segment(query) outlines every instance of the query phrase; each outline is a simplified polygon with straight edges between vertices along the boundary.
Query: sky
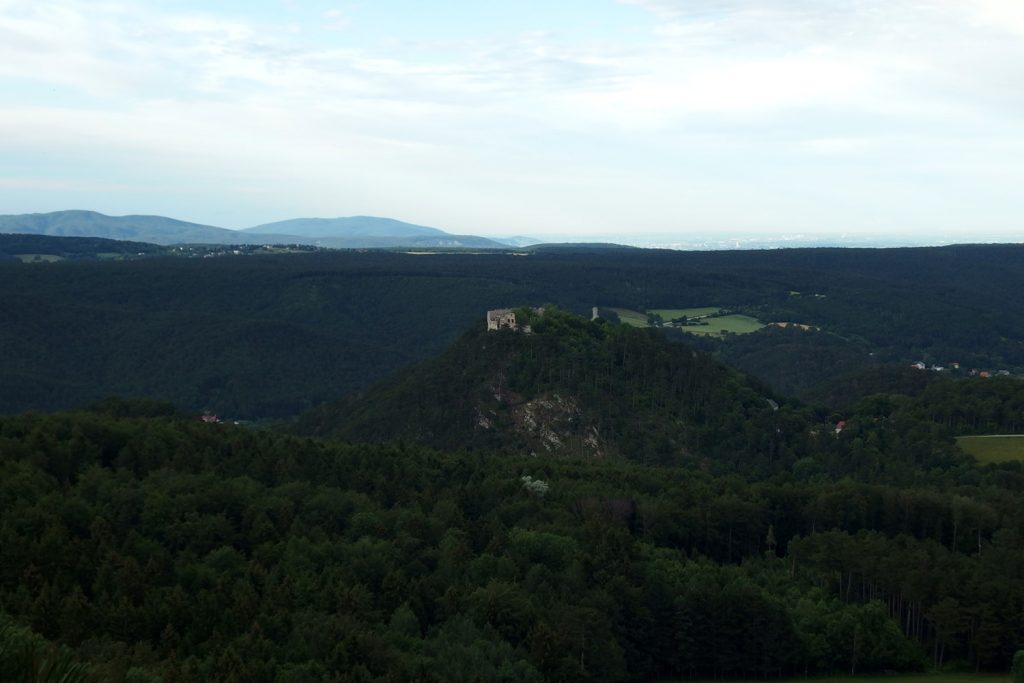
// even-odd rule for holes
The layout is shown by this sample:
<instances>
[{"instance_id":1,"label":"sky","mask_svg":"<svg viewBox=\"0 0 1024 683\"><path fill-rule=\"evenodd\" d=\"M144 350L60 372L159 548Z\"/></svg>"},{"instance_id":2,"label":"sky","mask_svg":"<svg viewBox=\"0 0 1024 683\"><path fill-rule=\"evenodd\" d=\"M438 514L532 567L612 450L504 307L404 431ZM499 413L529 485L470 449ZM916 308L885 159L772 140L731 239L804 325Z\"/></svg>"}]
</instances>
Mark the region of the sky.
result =
<instances>
[{"instance_id":1,"label":"sky","mask_svg":"<svg viewBox=\"0 0 1024 683\"><path fill-rule=\"evenodd\" d=\"M156 214L234 229L301 216L375 215L479 235L637 236L910 235L925 243L968 237L1024 240L1024 1L1015 0L456 0L445 1L193 0L0 0L0 214L89 209L114 215Z\"/></svg>"}]
</instances>

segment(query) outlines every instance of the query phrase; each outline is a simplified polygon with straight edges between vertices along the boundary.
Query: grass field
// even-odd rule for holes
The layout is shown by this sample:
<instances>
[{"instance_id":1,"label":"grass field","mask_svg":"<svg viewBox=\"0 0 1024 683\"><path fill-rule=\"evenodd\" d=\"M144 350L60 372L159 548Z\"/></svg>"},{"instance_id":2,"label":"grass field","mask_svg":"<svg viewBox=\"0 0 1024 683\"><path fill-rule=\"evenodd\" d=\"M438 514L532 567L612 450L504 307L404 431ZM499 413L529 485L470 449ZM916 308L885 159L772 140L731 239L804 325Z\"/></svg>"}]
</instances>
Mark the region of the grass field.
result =
<instances>
[{"instance_id":1,"label":"grass field","mask_svg":"<svg viewBox=\"0 0 1024 683\"><path fill-rule=\"evenodd\" d=\"M685 315L687 318L695 318L702 317L719 312L722 309L715 307L705 307L701 308L671 309L652 309L647 312L659 315L667 322L671 320Z\"/></svg>"},{"instance_id":2,"label":"grass field","mask_svg":"<svg viewBox=\"0 0 1024 683\"><path fill-rule=\"evenodd\" d=\"M720 335L724 332L739 334L745 334L759 330L766 326L750 316L734 314L725 316L708 318L704 320L708 325L679 328L686 332L703 335Z\"/></svg>"},{"instance_id":3,"label":"grass field","mask_svg":"<svg viewBox=\"0 0 1024 683\"><path fill-rule=\"evenodd\" d=\"M1024 435L992 435L990 436L965 436L957 438L957 443L963 450L977 459L980 463L995 463L1024 460Z\"/></svg>"},{"instance_id":4,"label":"grass field","mask_svg":"<svg viewBox=\"0 0 1024 683\"><path fill-rule=\"evenodd\" d=\"M701 318L707 325L691 326L685 326L677 328L685 332L694 334L719 336L726 332L737 334L745 334L761 329L764 325L752 317L737 314L715 317L705 317L721 311L716 307L698 307L682 309L651 309L646 313L624 308L611 308L619 317L622 322L637 327L648 327L647 320L647 313L660 315L666 323L671 320L685 315L689 318Z\"/></svg>"},{"instance_id":5,"label":"grass field","mask_svg":"<svg viewBox=\"0 0 1024 683\"><path fill-rule=\"evenodd\" d=\"M939 673L937 674L905 674L854 676L832 676L803 678L771 679L783 683L957 683L1011 683L1010 675L990 674L958 673ZM764 683L764 679L752 679L750 680L730 680L729 683ZM686 683L722 683L719 681L691 681ZM668 680L662 683L670 683Z\"/></svg>"},{"instance_id":6,"label":"grass field","mask_svg":"<svg viewBox=\"0 0 1024 683\"><path fill-rule=\"evenodd\" d=\"M50 254L20 254L16 256L24 263L55 262L63 260L63 257Z\"/></svg>"},{"instance_id":7,"label":"grass field","mask_svg":"<svg viewBox=\"0 0 1024 683\"><path fill-rule=\"evenodd\" d=\"M633 310L621 308L611 308L619 317L622 322L637 327L648 327L647 319L645 314Z\"/></svg>"}]
</instances>

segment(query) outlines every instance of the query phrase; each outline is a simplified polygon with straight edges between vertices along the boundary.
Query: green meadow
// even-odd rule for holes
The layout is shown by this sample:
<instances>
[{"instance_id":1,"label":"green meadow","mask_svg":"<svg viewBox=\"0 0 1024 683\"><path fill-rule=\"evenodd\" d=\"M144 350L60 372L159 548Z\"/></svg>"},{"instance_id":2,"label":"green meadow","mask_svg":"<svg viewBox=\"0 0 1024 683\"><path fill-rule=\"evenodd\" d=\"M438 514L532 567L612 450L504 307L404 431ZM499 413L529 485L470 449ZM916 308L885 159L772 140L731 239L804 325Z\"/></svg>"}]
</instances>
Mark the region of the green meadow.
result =
<instances>
[{"instance_id":1,"label":"green meadow","mask_svg":"<svg viewBox=\"0 0 1024 683\"><path fill-rule=\"evenodd\" d=\"M619 317L622 322L637 327L646 327L648 326L646 314L629 309L621 308L611 308Z\"/></svg>"},{"instance_id":2,"label":"green meadow","mask_svg":"<svg viewBox=\"0 0 1024 683\"><path fill-rule=\"evenodd\" d=\"M656 314L661 316L663 320L667 322L673 319L685 316L689 318L701 318L713 314L718 313L721 309L717 307L699 307L697 308L673 309L650 309L648 312L652 314Z\"/></svg>"},{"instance_id":3,"label":"green meadow","mask_svg":"<svg viewBox=\"0 0 1024 683\"><path fill-rule=\"evenodd\" d=\"M745 334L753 332L766 326L751 316L736 314L707 318L703 321L709 324L693 327L680 327L683 331L695 334L720 336L724 333Z\"/></svg>"},{"instance_id":4,"label":"green meadow","mask_svg":"<svg viewBox=\"0 0 1024 683\"><path fill-rule=\"evenodd\" d=\"M678 309L649 309L646 313L624 308L612 308L623 323L638 327L648 327L647 314L655 314L661 317L666 326L676 327L684 332L701 335L720 336L725 333L742 334L753 332L766 326L751 316L736 314L717 316L721 309L716 307L695 307ZM707 324L688 326L670 326L670 321L684 316L691 319L698 319Z\"/></svg>"},{"instance_id":5,"label":"green meadow","mask_svg":"<svg viewBox=\"0 0 1024 683\"><path fill-rule=\"evenodd\" d=\"M65 260L61 256L49 254L20 254L16 256L24 263L57 262L58 261Z\"/></svg>"},{"instance_id":6,"label":"green meadow","mask_svg":"<svg viewBox=\"0 0 1024 683\"><path fill-rule=\"evenodd\" d=\"M957 438L957 443L963 450L977 459L980 463L997 463L1024 460L1024 435L987 435L983 436L963 436Z\"/></svg>"}]
</instances>

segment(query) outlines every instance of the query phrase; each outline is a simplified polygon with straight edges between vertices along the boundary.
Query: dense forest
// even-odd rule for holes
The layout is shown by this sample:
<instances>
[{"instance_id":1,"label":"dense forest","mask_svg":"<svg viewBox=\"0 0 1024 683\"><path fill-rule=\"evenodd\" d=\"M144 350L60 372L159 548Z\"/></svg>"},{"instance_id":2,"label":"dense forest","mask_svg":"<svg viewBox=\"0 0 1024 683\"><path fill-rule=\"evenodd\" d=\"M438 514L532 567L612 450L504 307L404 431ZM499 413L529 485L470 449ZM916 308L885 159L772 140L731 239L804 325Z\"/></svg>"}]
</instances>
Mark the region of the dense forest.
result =
<instances>
[{"instance_id":1,"label":"dense forest","mask_svg":"<svg viewBox=\"0 0 1024 683\"><path fill-rule=\"evenodd\" d=\"M540 312L517 308L519 323L533 328L529 334L507 330L487 332L481 322L438 357L395 375L367 391L305 413L294 426L297 432L356 441L382 441L402 439L439 448L577 456L587 458L621 456L647 464L669 464L700 455L743 467L798 459L807 420L764 386L704 354L669 340L658 331L587 320L549 306Z\"/></svg>"},{"instance_id":2,"label":"dense forest","mask_svg":"<svg viewBox=\"0 0 1024 683\"><path fill-rule=\"evenodd\" d=\"M133 258L158 255L166 252L165 248L149 243L89 237L56 237L26 234L0 234L0 261L15 260L19 256L28 261L34 256L44 256L64 259Z\"/></svg>"},{"instance_id":3,"label":"dense forest","mask_svg":"<svg viewBox=\"0 0 1024 683\"><path fill-rule=\"evenodd\" d=\"M970 460L955 445L954 436L1024 432L1024 382L1012 377L955 377L892 366L875 366L840 378L827 387L832 400L807 403L773 394L767 386L682 343L669 341L657 331L588 320L549 306L540 314L517 308L533 326L530 334L508 330L488 332L481 321L440 356L399 372L367 390L315 408L284 427L290 432L357 442L407 441L444 450L469 450L493 454L569 456L592 461L616 457L644 464L693 465L717 474L737 473L758 479L786 469L835 479L851 476L866 482L911 484L919 480L922 469L933 473L963 466Z\"/></svg>"},{"instance_id":4,"label":"dense forest","mask_svg":"<svg viewBox=\"0 0 1024 683\"><path fill-rule=\"evenodd\" d=\"M0 680L126 681L641 681L926 671L947 667L1005 673L1024 643L1024 461L981 465L957 446L956 436L1024 432L1024 383L1013 377L969 377L968 367L1020 369L1024 328L1016 247L679 254L625 250L543 249L521 255L334 253L0 265L0 409L17 415L0 416ZM816 324L712 339L576 316L596 305L643 309L697 304L727 307L759 318ZM516 311L532 331L484 331L487 308L543 302L562 305ZM200 419L203 408L238 417L301 417L260 428ZM961 373L910 370L908 360L962 364ZM89 407L57 413L18 412L78 404Z\"/></svg>"},{"instance_id":5,"label":"dense forest","mask_svg":"<svg viewBox=\"0 0 1024 683\"><path fill-rule=\"evenodd\" d=\"M749 335L687 341L764 380L778 393L808 395L830 379L881 362L924 363L1018 372L1024 368L1024 274L1019 267L1023 248L1008 245L907 249L806 249L734 252L668 252L644 250L567 248L515 252L414 254L347 251L193 259L157 258L124 262L0 263L0 413L73 408L110 394L167 399L191 410L210 410L239 420L291 416L364 387L398 369L441 352L489 308L550 303L584 314L594 305L642 310L661 307L722 306L771 322L786 321L818 326L817 330L767 328Z\"/></svg>"},{"instance_id":6,"label":"dense forest","mask_svg":"<svg viewBox=\"0 0 1024 683\"><path fill-rule=\"evenodd\" d=\"M600 462L473 453L446 453L410 444L348 445L200 422L154 403L109 401L88 412L0 418L0 542L5 552L0 574L0 653L35 647L113 681L639 680L692 677L771 677L833 672L915 671L946 663L1005 672L1024 637L1024 471L1020 463L981 467L954 453L934 461L915 439L901 440L865 416L798 466L746 478L695 466L656 467L615 459ZM852 466L877 449L884 461L901 461L905 484Z\"/></svg>"}]
</instances>

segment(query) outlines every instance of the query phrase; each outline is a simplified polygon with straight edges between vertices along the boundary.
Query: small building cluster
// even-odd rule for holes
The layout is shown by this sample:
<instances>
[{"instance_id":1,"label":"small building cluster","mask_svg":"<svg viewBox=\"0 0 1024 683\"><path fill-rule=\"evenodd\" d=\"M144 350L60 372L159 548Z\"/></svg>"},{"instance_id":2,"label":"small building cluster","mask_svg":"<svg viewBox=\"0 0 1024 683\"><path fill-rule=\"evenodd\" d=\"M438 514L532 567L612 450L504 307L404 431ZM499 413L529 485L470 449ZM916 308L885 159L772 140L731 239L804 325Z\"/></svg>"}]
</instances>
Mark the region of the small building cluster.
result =
<instances>
[{"instance_id":1,"label":"small building cluster","mask_svg":"<svg viewBox=\"0 0 1024 683\"><path fill-rule=\"evenodd\" d=\"M933 364L929 366L924 361L918 361L911 364L910 367L920 370L929 370L939 372L953 371L957 372L961 370L960 362L951 362L948 366L944 366ZM967 373L969 376L987 378L995 376L1011 376L1010 371L1004 369L996 371L983 370L975 368L971 368Z\"/></svg>"}]
</instances>

